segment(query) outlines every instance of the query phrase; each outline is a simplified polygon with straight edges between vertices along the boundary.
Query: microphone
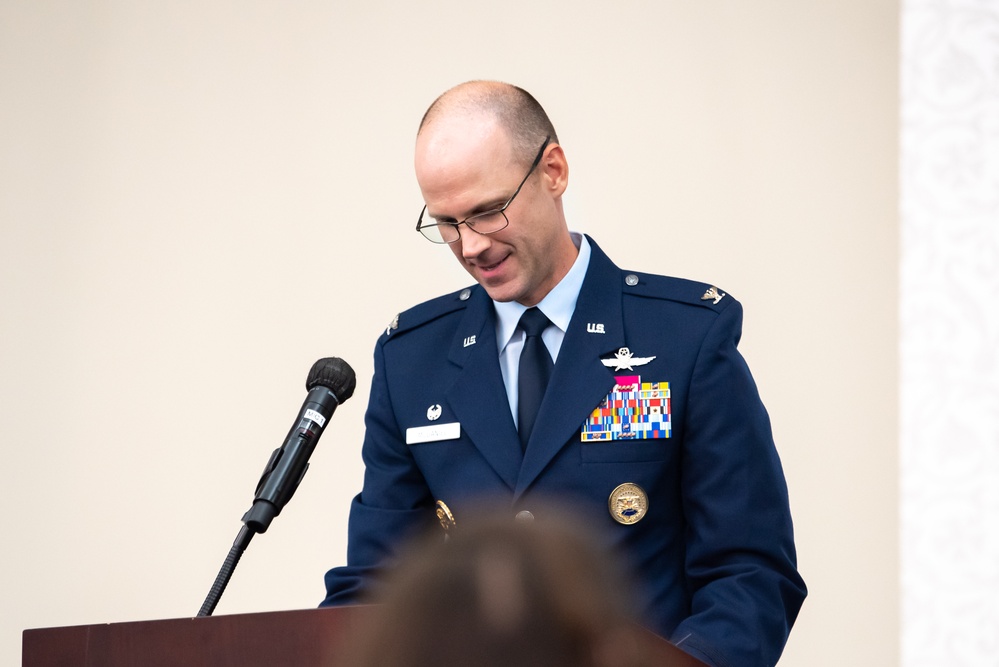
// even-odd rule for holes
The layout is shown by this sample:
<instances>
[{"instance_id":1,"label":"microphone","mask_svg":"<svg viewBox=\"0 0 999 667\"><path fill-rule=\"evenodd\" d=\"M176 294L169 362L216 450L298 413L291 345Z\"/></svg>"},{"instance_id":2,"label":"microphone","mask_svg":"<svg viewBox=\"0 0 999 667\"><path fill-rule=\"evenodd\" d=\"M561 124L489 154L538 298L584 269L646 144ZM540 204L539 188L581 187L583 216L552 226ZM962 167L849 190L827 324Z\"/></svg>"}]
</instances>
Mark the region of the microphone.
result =
<instances>
[{"instance_id":1,"label":"microphone","mask_svg":"<svg viewBox=\"0 0 999 667\"><path fill-rule=\"evenodd\" d=\"M271 454L256 488L253 506L241 517L244 524L256 533L264 533L296 491L309 466L308 461L317 444L327 422L337 407L352 396L356 385L355 372L343 359L332 357L318 360L311 369L306 384L308 394L295 422L281 446Z\"/></svg>"},{"instance_id":2,"label":"microphone","mask_svg":"<svg viewBox=\"0 0 999 667\"><path fill-rule=\"evenodd\" d=\"M244 525L237 536L207 597L198 613L198 617L211 616L239 561L254 534L266 531L274 517L278 515L294 493L308 468L308 460L315 448L327 422L337 407L352 396L356 385L355 372L343 359L332 357L318 360L311 368L306 383L308 394L295 422L281 446L272 453L256 488L253 504L242 518Z\"/></svg>"}]
</instances>

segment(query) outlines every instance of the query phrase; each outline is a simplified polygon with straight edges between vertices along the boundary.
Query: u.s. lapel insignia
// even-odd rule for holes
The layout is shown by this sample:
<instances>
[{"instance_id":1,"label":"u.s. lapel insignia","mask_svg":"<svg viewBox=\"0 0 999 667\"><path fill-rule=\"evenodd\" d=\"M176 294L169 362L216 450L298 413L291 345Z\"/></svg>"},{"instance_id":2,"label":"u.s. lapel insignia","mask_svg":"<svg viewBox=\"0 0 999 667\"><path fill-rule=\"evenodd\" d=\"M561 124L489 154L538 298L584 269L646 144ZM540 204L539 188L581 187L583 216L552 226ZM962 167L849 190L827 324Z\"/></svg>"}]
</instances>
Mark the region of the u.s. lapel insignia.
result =
<instances>
[{"instance_id":1,"label":"u.s. lapel insignia","mask_svg":"<svg viewBox=\"0 0 999 667\"><path fill-rule=\"evenodd\" d=\"M614 371L627 370L634 370L634 366L641 366L649 363L656 358L655 356L647 357L635 357L628 347L622 347L617 352L614 358L610 359L601 359L601 362L608 367L613 367Z\"/></svg>"},{"instance_id":2,"label":"u.s. lapel insignia","mask_svg":"<svg viewBox=\"0 0 999 667\"><path fill-rule=\"evenodd\" d=\"M719 291L715 286L712 286L702 295L701 300L713 300L713 304L718 304L721 299L727 295Z\"/></svg>"},{"instance_id":3,"label":"u.s. lapel insignia","mask_svg":"<svg viewBox=\"0 0 999 667\"><path fill-rule=\"evenodd\" d=\"M397 329L399 325L399 315L397 314L386 328L385 333L386 335L390 335L391 331Z\"/></svg>"},{"instance_id":4,"label":"u.s. lapel insignia","mask_svg":"<svg viewBox=\"0 0 999 667\"><path fill-rule=\"evenodd\" d=\"M436 500L436 515L444 531L445 539L446 541L456 526L456 522L454 517L447 505L441 500Z\"/></svg>"},{"instance_id":5,"label":"u.s. lapel insignia","mask_svg":"<svg viewBox=\"0 0 999 667\"><path fill-rule=\"evenodd\" d=\"M609 512L614 520L623 525L631 525L636 523L644 517L648 509L648 497L645 491L636 484L628 482L620 485L611 492L608 501Z\"/></svg>"},{"instance_id":6,"label":"u.s. lapel insignia","mask_svg":"<svg viewBox=\"0 0 999 667\"><path fill-rule=\"evenodd\" d=\"M428 408L427 413L427 419L431 421L435 421L440 418L442 413L442 409L440 404L434 404Z\"/></svg>"}]
</instances>

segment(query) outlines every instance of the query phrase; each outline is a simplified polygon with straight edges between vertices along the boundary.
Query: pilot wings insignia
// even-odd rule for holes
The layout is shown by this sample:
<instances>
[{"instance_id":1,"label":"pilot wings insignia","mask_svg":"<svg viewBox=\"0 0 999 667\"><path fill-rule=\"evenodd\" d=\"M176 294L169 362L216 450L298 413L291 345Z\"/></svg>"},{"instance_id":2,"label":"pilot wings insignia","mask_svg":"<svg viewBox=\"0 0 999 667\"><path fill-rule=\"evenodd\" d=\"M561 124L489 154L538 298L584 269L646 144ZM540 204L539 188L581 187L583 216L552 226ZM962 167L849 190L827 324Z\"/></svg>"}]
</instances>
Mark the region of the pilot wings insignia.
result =
<instances>
[{"instance_id":1,"label":"pilot wings insignia","mask_svg":"<svg viewBox=\"0 0 999 667\"><path fill-rule=\"evenodd\" d=\"M649 363L656 358L655 356L647 357L635 357L628 347L623 347L619 349L614 358L610 359L601 359L601 362L608 367L613 367L615 371L626 370L634 370L634 366L641 366Z\"/></svg>"}]
</instances>

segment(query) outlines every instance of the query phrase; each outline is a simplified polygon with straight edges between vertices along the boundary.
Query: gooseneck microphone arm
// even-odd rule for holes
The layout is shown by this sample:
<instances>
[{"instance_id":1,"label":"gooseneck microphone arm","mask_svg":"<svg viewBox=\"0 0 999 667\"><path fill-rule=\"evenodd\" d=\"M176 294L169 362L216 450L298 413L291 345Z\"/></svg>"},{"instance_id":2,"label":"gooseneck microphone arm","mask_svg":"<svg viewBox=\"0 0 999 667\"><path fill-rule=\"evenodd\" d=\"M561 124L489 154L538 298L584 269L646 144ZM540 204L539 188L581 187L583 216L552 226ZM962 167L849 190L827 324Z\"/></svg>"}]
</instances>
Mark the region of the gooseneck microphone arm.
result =
<instances>
[{"instance_id":1,"label":"gooseneck microphone arm","mask_svg":"<svg viewBox=\"0 0 999 667\"><path fill-rule=\"evenodd\" d=\"M197 615L199 617L211 616L217 604L229 582L236 566L249 543L255 533L247 526L243 524L210 590Z\"/></svg>"},{"instance_id":2,"label":"gooseneck microphone arm","mask_svg":"<svg viewBox=\"0 0 999 667\"><path fill-rule=\"evenodd\" d=\"M227 585L238 562L254 534L265 532L273 519L278 515L297 489L308 468L308 460L315 448L326 424L338 405L347 400L353 393L356 381L354 372L346 362L337 358L325 358L316 362L310 371L306 385L309 392L296 420L281 446L272 453L257 486L252 506L242 517L243 524L198 614L199 618L211 615Z\"/></svg>"}]
</instances>

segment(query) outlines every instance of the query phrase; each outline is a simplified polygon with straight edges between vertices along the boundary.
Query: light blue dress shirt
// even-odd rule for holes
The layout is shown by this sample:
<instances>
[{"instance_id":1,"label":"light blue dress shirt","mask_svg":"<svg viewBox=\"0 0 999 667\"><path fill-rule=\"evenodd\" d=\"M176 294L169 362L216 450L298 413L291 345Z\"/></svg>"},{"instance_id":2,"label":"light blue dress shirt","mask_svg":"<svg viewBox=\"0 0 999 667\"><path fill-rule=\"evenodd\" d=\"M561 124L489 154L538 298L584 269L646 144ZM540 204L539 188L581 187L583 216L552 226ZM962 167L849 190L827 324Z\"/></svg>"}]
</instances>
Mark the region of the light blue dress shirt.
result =
<instances>
[{"instance_id":1,"label":"light blue dress shirt","mask_svg":"<svg viewBox=\"0 0 999 667\"><path fill-rule=\"evenodd\" d=\"M552 323L542 334L542 339L555 362L576 305L590 259L590 246L584 235L572 231L571 237L579 252L570 270L537 306ZM519 399L518 387L520 355L524 344L524 333L517 328L520 318L527 308L516 302L494 302L494 307L497 315L496 334L500 366L513 419L516 425Z\"/></svg>"}]
</instances>

